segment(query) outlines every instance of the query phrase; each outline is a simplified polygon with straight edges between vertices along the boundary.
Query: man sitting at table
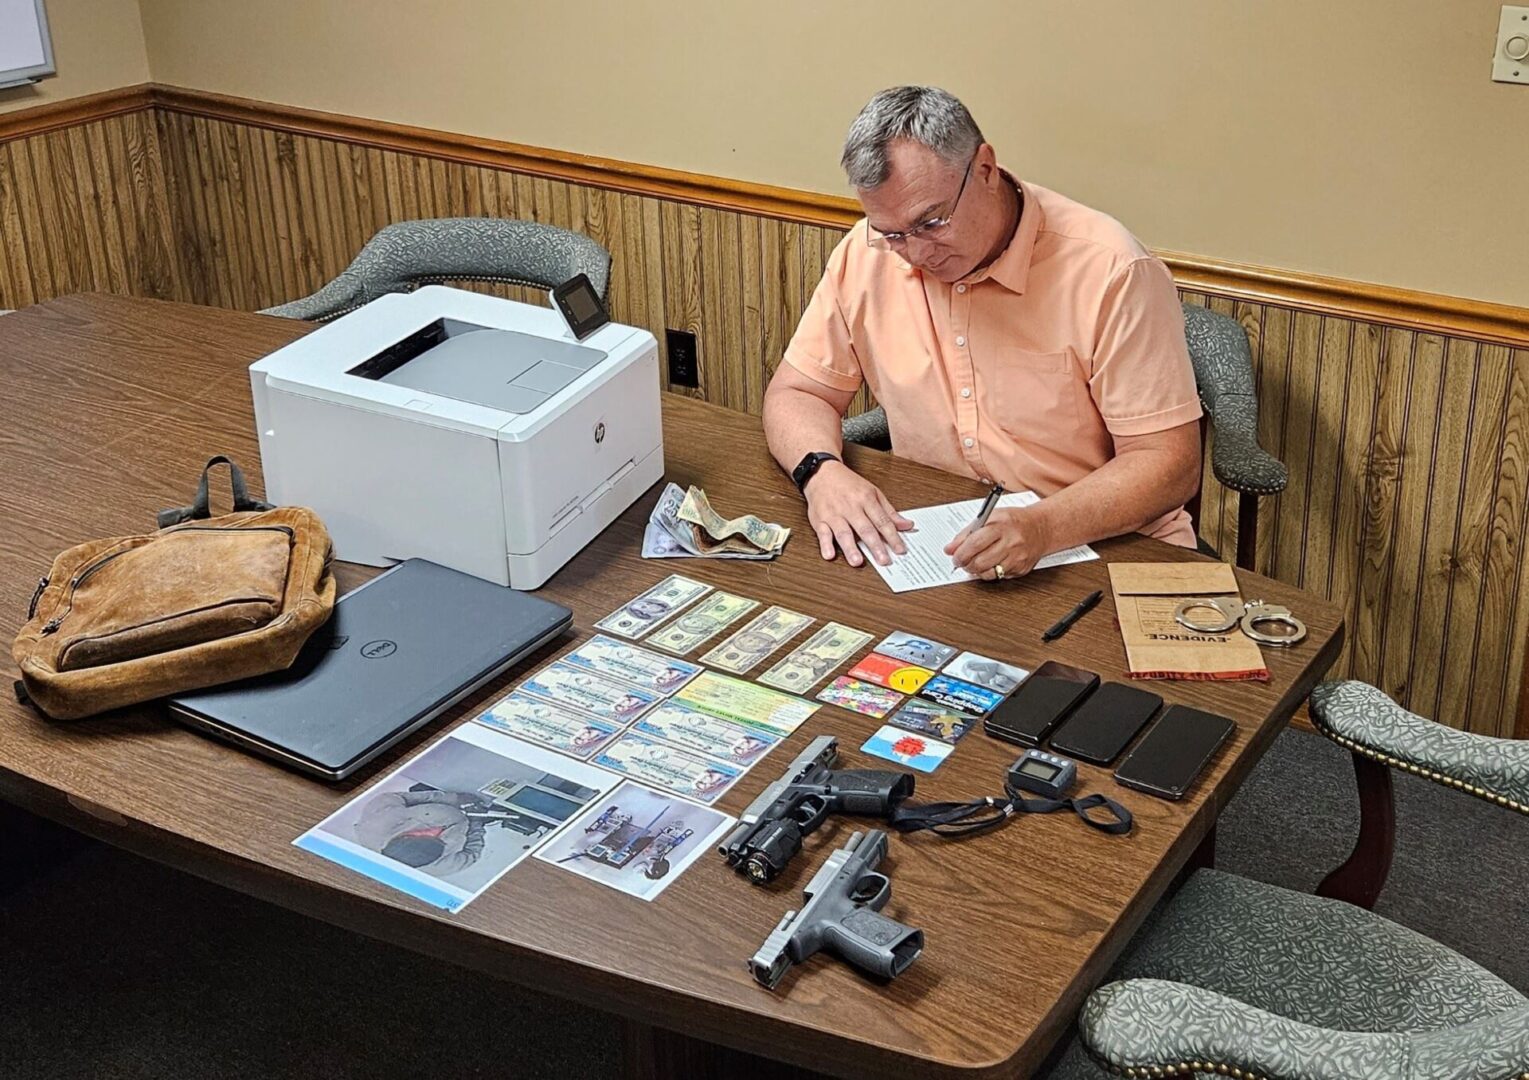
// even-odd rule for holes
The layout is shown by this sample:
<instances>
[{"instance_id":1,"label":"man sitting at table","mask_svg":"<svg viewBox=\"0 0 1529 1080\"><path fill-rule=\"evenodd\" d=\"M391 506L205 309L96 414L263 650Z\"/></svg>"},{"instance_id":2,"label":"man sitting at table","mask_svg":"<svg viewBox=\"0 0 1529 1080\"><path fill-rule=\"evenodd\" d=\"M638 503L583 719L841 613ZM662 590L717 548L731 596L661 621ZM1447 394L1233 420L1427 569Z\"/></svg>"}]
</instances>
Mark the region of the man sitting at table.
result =
<instances>
[{"instance_id":1,"label":"man sitting at table","mask_svg":"<svg viewBox=\"0 0 1529 1080\"><path fill-rule=\"evenodd\" d=\"M800 485L825 560L840 548L850 566L862 564L857 540L883 565L905 550L899 532L911 526L882 491L840 462L842 417L863 382L885 409L895 453L939 468L1043 496L1033 507L996 510L982 529L961 532L946 550L967 572L991 580L1025 574L1047 553L1135 530L1185 547L1195 546L1195 532L1183 505L1199 487L1200 471L1199 405L1176 291L1168 269L1114 219L1002 170L967 109L943 89L900 87L880 92L864 107L851 128L840 160L866 214L834 251L765 396L763 422L772 454Z\"/></svg>"}]
</instances>

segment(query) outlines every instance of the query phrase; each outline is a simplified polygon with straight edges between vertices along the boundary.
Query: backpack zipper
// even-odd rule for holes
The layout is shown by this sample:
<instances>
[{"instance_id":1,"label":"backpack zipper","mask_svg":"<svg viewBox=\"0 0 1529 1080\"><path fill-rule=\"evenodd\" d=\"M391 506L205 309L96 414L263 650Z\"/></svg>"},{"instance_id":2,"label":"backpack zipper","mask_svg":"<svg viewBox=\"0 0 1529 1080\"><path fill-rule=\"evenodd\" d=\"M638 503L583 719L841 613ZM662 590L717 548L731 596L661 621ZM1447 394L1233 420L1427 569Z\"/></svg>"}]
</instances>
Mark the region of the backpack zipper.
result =
<instances>
[{"instance_id":1,"label":"backpack zipper","mask_svg":"<svg viewBox=\"0 0 1529 1080\"><path fill-rule=\"evenodd\" d=\"M43 593L49 584L49 577L43 576L39 581L32 595L28 605L27 618L29 620L35 616L37 605Z\"/></svg>"},{"instance_id":2,"label":"backpack zipper","mask_svg":"<svg viewBox=\"0 0 1529 1080\"><path fill-rule=\"evenodd\" d=\"M123 548L95 561L71 579L68 585L67 607L42 626L39 636L47 636L57 632L65 618L71 613L75 595L78 589L100 569L122 555L138 550L145 545ZM241 529L245 531L278 531L286 534L290 540L295 539L295 532L290 526L253 526L245 528L240 526L181 526L162 531L161 535L165 532L196 531L233 531ZM33 598L33 605L47 583L45 577Z\"/></svg>"}]
</instances>

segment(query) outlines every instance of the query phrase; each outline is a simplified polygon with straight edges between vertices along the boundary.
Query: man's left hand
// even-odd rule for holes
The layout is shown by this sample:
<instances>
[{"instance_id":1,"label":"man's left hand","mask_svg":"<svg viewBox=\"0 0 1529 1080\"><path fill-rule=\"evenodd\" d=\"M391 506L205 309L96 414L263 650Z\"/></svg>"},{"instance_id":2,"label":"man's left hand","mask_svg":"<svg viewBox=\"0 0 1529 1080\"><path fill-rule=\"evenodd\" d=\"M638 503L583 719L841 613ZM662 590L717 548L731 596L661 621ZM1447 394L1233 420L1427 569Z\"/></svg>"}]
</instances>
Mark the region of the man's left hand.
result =
<instances>
[{"instance_id":1,"label":"man's left hand","mask_svg":"<svg viewBox=\"0 0 1529 1080\"><path fill-rule=\"evenodd\" d=\"M977 577L994 581L998 576L997 568L1001 566L1003 579L1018 577L1028 573L1043 556L1049 553L1047 533L1042 517L1033 507L996 509L983 526L973 531L970 526L961 530L943 550L953 558L956 566Z\"/></svg>"}]
</instances>

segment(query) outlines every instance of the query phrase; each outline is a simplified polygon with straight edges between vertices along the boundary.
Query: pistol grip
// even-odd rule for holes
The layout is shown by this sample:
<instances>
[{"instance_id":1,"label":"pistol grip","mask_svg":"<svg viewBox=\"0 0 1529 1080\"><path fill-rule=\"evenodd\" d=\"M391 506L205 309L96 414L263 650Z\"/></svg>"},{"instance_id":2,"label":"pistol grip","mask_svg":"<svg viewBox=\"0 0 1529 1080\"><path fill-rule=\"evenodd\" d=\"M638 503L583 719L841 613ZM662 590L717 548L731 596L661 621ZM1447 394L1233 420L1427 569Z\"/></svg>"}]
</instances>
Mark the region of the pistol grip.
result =
<instances>
[{"instance_id":1,"label":"pistol grip","mask_svg":"<svg viewBox=\"0 0 1529 1080\"><path fill-rule=\"evenodd\" d=\"M835 952L848 962L868 973L886 979L894 978L909 966L922 951L924 942L923 931L906 926L869 907L857 907L828 929L828 935Z\"/></svg>"}]
</instances>

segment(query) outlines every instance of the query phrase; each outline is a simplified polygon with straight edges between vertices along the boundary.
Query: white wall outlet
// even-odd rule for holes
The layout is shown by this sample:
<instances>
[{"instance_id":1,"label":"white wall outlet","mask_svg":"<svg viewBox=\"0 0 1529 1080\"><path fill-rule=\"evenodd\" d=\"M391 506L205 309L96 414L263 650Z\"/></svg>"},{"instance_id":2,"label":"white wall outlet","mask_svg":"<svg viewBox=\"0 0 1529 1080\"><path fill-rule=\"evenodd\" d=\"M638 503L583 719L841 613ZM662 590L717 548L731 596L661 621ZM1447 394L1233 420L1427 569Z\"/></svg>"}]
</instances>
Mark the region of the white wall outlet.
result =
<instances>
[{"instance_id":1,"label":"white wall outlet","mask_svg":"<svg viewBox=\"0 0 1529 1080\"><path fill-rule=\"evenodd\" d=\"M1529 6L1503 5L1501 12L1494 56L1492 77L1494 81L1529 84Z\"/></svg>"}]
</instances>

